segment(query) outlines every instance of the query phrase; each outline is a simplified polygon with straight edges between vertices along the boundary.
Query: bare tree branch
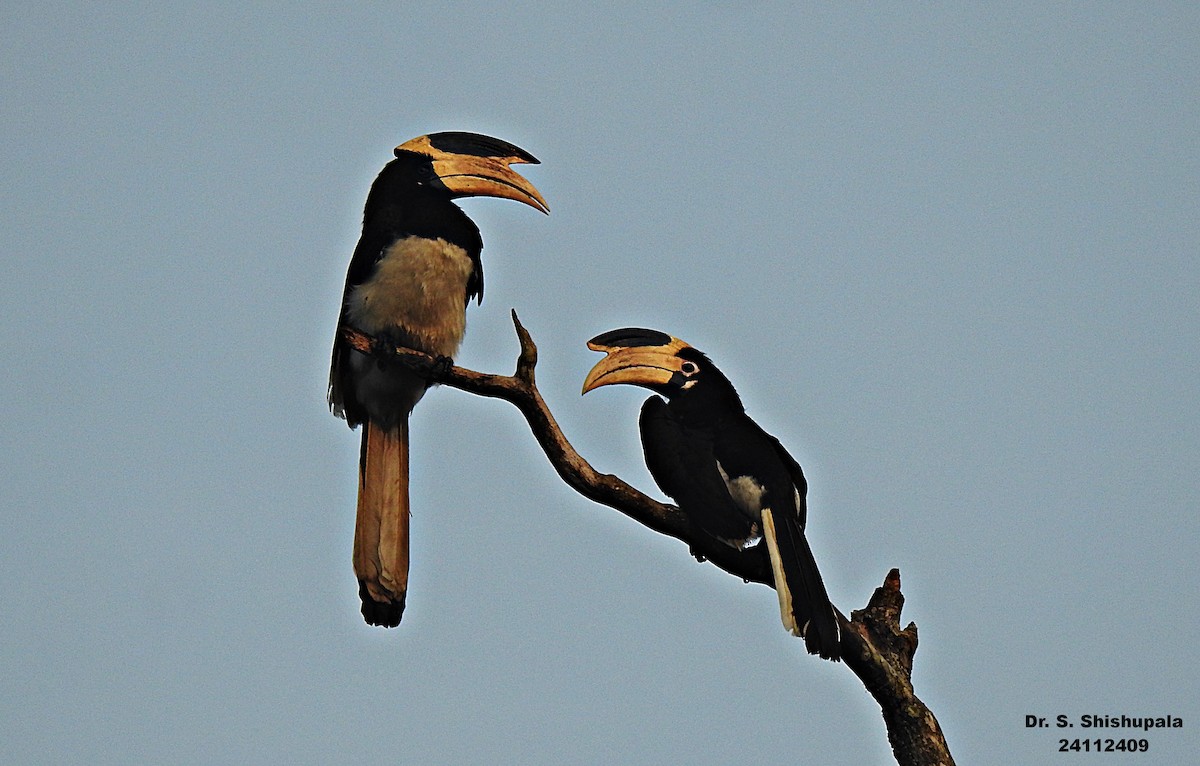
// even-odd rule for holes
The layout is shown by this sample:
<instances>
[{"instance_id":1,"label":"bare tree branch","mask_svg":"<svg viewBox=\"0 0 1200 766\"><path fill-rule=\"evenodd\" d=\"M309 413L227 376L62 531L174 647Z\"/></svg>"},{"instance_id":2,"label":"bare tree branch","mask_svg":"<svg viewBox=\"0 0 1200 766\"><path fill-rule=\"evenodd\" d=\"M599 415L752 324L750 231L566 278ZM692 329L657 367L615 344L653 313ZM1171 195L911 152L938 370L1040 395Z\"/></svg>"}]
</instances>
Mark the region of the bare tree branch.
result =
<instances>
[{"instance_id":1,"label":"bare tree branch","mask_svg":"<svg viewBox=\"0 0 1200 766\"><path fill-rule=\"evenodd\" d=\"M560 478L584 497L618 510L646 527L686 543L696 559L707 560L736 577L774 587L768 556L763 543L738 551L703 534L677 507L656 501L614 475L599 473L575 450L563 434L535 385L537 347L513 310L512 317L521 347L513 376L479 373L407 348L380 348L377 340L352 328L343 329L344 340L363 353L388 355L434 381L475 395L502 399L518 407ZM864 609L852 611L850 620L838 611L842 630L841 653L847 667L859 678L881 708L893 752L900 766L954 766L945 739L933 714L915 694L911 682L912 663L917 644L917 628L912 622L901 631L899 621L904 598L900 591L900 572L893 568Z\"/></svg>"},{"instance_id":2,"label":"bare tree branch","mask_svg":"<svg viewBox=\"0 0 1200 766\"><path fill-rule=\"evenodd\" d=\"M900 590L900 572L894 567L888 574L882 586L876 589L865 609L853 611L849 622L842 617L842 650L845 663L859 678L880 706L895 757L901 766L954 766L941 728L933 713L915 694L911 680L913 658L917 645L917 626L911 622L902 631L899 626L904 597Z\"/></svg>"}]
</instances>

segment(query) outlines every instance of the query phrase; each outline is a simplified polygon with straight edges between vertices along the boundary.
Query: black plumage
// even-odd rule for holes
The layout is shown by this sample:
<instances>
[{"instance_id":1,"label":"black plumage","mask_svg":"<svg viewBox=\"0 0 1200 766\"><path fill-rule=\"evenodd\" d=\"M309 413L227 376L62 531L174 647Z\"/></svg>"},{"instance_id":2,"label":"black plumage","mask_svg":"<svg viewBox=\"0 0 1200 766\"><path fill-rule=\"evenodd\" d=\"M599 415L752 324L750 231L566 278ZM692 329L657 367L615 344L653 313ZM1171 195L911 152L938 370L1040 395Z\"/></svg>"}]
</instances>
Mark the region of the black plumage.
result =
<instances>
[{"instance_id":1,"label":"black plumage","mask_svg":"<svg viewBox=\"0 0 1200 766\"><path fill-rule=\"evenodd\" d=\"M596 336L588 345L608 355L591 370L584 385L584 393L602 385L624 383L646 387L662 396L651 396L642 407L639 424L646 464L656 482L704 532L730 546L743 550L763 538L771 562L784 625L794 634L804 637L807 651L835 661L840 657L840 627L804 533L807 517L807 483L800 465L779 442L748 416L734 386L707 356L681 341L659 331L627 328Z\"/></svg>"},{"instance_id":2,"label":"black plumage","mask_svg":"<svg viewBox=\"0 0 1200 766\"><path fill-rule=\"evenodd\" d=\"M549 212L539 192L508 165L538 162L533 156L509 143L478 134L451 132L418 137L395 148L395 158L384 167L372 185L364 207L362 234L349 264L332 357L327 399L332 411L353 427L363 425L359 470L359 488L354 547L354 568L358 579L364 619L370 624L392 627L399 623L405 606L409 565L408 416L429 385L427 381L405 366L383 355L367 355L351 347L342 337L342 329L349 326L373 336L381 347L402 346L447 359L456 352L465 331L465 309L471 299L483 295L482 240L478 228L452 200L472 195L509 198Z\"/></svg>"}]
</instances>

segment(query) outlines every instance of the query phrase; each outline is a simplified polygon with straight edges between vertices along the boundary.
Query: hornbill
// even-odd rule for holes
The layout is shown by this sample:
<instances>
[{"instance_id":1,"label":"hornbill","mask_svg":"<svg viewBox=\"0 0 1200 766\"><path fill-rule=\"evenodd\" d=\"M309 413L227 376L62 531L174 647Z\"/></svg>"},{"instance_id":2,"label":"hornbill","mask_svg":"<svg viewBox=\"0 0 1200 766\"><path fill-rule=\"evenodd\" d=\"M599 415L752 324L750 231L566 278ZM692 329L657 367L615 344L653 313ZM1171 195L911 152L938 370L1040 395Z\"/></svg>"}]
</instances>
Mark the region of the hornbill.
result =
<instances>
[{"instance_id":1,"label":"hornbill","mask_svg":"<svg viewBox=\"0 0 1200 766\"><path fill-rule=\"evenodd\" d=\"M605 385L622 383L642 386L666 398L651 396L641 408L639 426L646 464L656 483L706 535L742 551L764 537L784 625L791 634L803 637L808 652L834 661L840 658L840 626L805 536L807 484L801 467L776 438L767 433L746 414L738 393L725 375L703 353L679 339L662 332L639 328L624 328L600 334L587 343L590 349L607 353L586 376L583 393Z\"/></svg>"},{"instance_id":2,"label":"hornbill","mask_svg":"<svg viewBox=\"0 0 1200 766\"><path fill-rule=\"evenodd\" d=\"M472 196L500 197L518 201L548 214L546 201L531 183L508 167L512 163L539 163L530 153L499 139L467 132L443 132L417 137L394 148L394 157L375 178L365 202L362 233L349 264L333 351L327 398L332 411L354 428L363 424L353 560L364 618L371 625L394 627L399 624L405 604L409 564L408 417L430 383L386 354L387 347L401 346L425 352L448 364L465 334L465 309L472 298L483 299L482 239L478 228L452 200ZM375 337L378 354L367 355L354 349L341 336L347 326Z\"/></svg>"}]
</instances>

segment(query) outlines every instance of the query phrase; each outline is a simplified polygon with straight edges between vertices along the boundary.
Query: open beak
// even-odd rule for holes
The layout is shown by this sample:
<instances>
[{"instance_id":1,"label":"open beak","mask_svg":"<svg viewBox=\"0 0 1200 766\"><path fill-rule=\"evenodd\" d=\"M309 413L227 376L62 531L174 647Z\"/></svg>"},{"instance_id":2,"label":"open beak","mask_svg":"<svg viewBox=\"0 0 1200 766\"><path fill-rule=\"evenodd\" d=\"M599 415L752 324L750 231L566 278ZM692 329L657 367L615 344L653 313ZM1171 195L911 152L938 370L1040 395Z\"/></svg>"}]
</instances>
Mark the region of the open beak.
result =
<instances>
[{"instance_id":1,"label":"open beak","mask_svg":"<svg viewBox=\"0 0 1200 766\"><path fill-rule=\"evenodd\" d=\"M434 172L455 197L482 196L506 198L526 204L544 213L549 214L549 208L541 194L530 182L510 168L510 164L540 164L537 159L520 148L501 140L479 134L460 132L444 132L418 137L397 146L395 150L397 155L405 151L421 154L430 158Z\"/></svg>"},{"instance_id":2,"label":"open beak","mask_svg":"<svg viewBox=\"0 0 1200 766\"><path fill-rule=\"evenodd\" d=\"M583 394L601 386L621 383L651 387L665 385L680 373L684 360L677 356L678 351L689 346L684 341L656 331L646 331L635 328L604 333L588 342L588 348L607 354L589 372L585 379L582 390Z\"/></svg>"}]
</instances>

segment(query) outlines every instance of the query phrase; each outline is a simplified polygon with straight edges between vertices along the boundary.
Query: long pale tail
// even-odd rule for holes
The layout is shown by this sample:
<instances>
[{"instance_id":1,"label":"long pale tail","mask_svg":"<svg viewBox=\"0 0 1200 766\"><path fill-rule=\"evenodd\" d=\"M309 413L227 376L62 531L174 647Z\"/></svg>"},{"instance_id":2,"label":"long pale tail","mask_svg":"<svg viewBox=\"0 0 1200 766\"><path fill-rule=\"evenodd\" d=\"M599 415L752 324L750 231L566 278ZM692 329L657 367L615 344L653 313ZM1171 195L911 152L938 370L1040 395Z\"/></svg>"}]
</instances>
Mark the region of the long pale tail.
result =
<instances>
[{"instance_id":1,"label":"long pale tail","mask_svg":"<svg viewBox=\"0 0 1200 766\"><path fill-rule=\"evenodd\" d=\"M840 627L810 548L797 518L781 515L778 521L769 509L762 509L762 519L784 626L794 635L804 637L807 652L835 661L840 660Z\"/></svg>"},{"instance_id":2,"label":"long pale tail","mask_svg":"<svg viewBox=\"0 0 1200 766\"><path fill-rule=\"evenodd\" d=\"M385 429L368 420L363 427L359 472L359 489L353 555L354 570L358 579L363 618L371 625L394 627L399 624L404 610L409 568L409 531L410 523L408 481L409 472L408 421L406 414L393 429Z\"/></svg>"}]
</instances>

